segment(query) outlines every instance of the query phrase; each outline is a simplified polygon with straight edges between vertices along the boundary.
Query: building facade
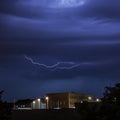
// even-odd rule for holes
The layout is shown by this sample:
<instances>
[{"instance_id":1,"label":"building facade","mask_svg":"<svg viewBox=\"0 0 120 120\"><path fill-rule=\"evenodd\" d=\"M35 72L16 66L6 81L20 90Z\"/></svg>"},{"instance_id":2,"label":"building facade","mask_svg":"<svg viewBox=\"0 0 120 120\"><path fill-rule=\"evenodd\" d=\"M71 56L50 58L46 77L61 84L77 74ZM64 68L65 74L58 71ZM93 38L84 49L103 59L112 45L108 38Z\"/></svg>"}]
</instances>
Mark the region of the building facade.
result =
<instances>
[{"instance_id":1,"label":"building facade","mask_svg":"<svg viewBox=\"0 0 120 120\"><path fill-rule=\"evenodd\" d=\"M94 97L91 95L85 94L81 94L73 92L70 92L66 93L50 93L46 95L47 97L47 102L46 102L48 107L46 108L52 109L67 108L75 108L75 103L81 103L85 101L88 102L92 102L94 101Z\"/></svg>"}]
</instances>

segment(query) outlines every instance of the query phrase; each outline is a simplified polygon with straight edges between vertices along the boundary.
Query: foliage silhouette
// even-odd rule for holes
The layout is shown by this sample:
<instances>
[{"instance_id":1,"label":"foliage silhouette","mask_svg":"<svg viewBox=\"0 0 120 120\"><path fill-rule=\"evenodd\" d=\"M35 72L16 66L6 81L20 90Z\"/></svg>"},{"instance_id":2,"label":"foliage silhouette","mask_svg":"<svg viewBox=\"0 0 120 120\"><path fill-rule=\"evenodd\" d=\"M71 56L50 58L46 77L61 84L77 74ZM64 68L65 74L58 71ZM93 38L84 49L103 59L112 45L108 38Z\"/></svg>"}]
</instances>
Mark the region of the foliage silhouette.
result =
<instances>
[{"instance_id":1,"label":"foliage silhouette","mask_svg":"<svg viewBox=\"0 0 120 120\"><path fill-rule=\"evenodd\" d=\"M107 102L107 103L120 105L120 83L117 83L116 85L112 87L107 87L109 86L105 87L105 91L103 99L103 102Z\"/></svg>"}]
</instances>

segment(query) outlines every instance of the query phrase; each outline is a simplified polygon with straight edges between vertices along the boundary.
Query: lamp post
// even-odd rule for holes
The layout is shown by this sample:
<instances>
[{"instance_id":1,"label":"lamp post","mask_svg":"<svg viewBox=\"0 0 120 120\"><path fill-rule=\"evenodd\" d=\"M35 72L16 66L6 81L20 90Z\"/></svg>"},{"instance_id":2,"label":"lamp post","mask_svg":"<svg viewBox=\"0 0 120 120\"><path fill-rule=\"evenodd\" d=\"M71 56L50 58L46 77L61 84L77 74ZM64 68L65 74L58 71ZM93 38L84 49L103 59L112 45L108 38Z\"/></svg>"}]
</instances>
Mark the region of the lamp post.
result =
<instances>
[{"instance_id":1,"label":"lamp post","mask_svg":"<svg viewBox=\"0 0 120 120\"><path fill-rule=\"evenodd\" d=\"M37 102L33 101L33 109L35 109L35 103Z\"/></svg>"},{"instance_id":2,"label":"lamp post","mask_svg":"<svg viewBox=\"0 0 120 120\"><path fill-rule=\"evenodd\" d=\"M15 98L13 104L13 109L16 109L15 100Z\"/></svg>"},{"instance_id":3,"label":"lamp post","mask_svg":"<svg viewBox=\"0 0 120 120\"><path fill-rule=\"evenodd\" d=\"M40 100L41 102L40 98L37 99L38 103L38 109L40 109Z\"/></svg>"},{"instance_id":4,"label":"lamp post","mask_svg":"<svg viewBox=\"0 0 120 120\"><path fill-rule=\"evenodd\" d=\"M49 98L47 96L46 98L46 109L48 109L48 102Z\"/></svg>"}]
</instances>

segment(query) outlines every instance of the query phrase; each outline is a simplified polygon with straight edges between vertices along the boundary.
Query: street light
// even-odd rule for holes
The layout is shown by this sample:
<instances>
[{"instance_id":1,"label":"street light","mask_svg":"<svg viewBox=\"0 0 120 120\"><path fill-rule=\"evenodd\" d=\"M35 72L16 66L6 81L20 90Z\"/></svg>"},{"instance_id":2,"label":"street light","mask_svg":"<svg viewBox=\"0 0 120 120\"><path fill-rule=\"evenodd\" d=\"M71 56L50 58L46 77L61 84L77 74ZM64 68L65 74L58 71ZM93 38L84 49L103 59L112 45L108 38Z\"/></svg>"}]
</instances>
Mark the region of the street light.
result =
<instances>
[{"instance_id":1,"label":"street light","mask_svg":"<svg viewBox=\"0 0 120 120\"><path fill-rule=\"evenodd\" d=\"M99 100L97 97L96 102L100 102L100 98Z\"/></svg>"},{"instance_id":2,"label":"street light","mask_svg":"<svg viewBox=\"0 0 120 120\"><path fill-rule=\"evenodd\" d=\"M46 109L48 109L48 102L49 98L47 96L46 98L47 104L46 105Z\"/></svg>"},{"instance_id":3,"label":"street light","mask_svg":"<svg viewBox=\"0 0 120 120\"><path fill-rule=\"evenodd\" d=\"M92 100L92 97L90 96L89 95L88 100Z\"/></svg>"},{"instance_id":4,"label":"street light","mask_svg":"<svg viewBox=\"0 0 120 120\"><path fill-rule=\"evenodd\" d=\"M40 109L40 98L37 99L38 103L38 109Z\"/></svg>"}]
</instances>

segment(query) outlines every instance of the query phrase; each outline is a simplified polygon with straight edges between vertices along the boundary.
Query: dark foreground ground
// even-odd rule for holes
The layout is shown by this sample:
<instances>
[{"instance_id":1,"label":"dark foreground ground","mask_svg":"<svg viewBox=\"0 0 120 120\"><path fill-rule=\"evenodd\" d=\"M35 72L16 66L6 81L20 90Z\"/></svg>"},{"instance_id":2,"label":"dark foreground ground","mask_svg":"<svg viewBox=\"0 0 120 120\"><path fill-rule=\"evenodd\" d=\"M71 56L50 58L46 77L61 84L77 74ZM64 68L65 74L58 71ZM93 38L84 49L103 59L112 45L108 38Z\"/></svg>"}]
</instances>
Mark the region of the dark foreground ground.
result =
<instances>
[{"instance_id":1,"label":"dark foreground ground","mask_svg":"<svg viewBox=\"0 0 120 120\"><path fill-rule=\"evenodd\" d=\"M70 110L66 109L61 109L59 110L14 110L12 113L12 120L68 120L66 119L71 120L80 120L80 114L73 109L68 109Z\"/></svg>"},{"instance_id":2,"label":"dark foreground ground","mask_svg":"<svg viewBox=\"0 0 120 120\"><path fill-rule=\"evenodd\" d=\"M11 106L14 106L6 103L1 103L0 106L0 120L120 120L120 105L116 104L98 103L86 103L78 104L76 105L76 109L56 109L50 110L52 109L36 110L13 110Z\"/></svg>"},{"instance_id":3,"label":"dark foreground ground","mask_svg":"<svg viewBox=\"0 0 120 120\"><path fill-rule=\"evenodd\" d=\"M101 106L103 107L98 109L94 108L89 108L89 110L87 106L87 109L82 109L82 107L78 109L67 109L51 110L16 110L12 111L12 120L120 120L120 107L114 106L116 107L108 105L106 106Z\"/></svg>"}]
</instances>

